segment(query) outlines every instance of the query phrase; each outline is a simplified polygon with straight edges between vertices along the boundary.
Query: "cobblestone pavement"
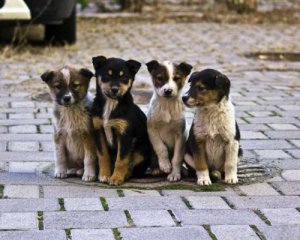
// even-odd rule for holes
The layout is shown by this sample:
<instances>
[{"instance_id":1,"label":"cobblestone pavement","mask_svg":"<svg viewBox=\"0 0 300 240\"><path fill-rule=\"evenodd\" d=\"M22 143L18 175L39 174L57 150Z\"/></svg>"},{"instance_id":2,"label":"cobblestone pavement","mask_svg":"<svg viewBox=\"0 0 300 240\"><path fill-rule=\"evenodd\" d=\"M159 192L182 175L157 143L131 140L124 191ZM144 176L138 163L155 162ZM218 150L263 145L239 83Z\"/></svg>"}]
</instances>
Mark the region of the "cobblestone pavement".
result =
<instances>
[{"instance_id":1,"label":"cobblestone pavement","mask_svg":"<svg viewBox=\"0 0 300 240\"><path fill-rule=\"evenodd\" d=\"M79 23L79 42L76 47L56 48L47 48L35 47L11 55L10 49L2 49L0 72L0 162L0 196L0 239L108 239L183 239L300 239L300 100L300 62L273 62L249 59L244 57L244 53L255 51L283 51L300 52L300 26L278 24L270 25L220 25L208 23L162 24L129 24L101 25L101 22L89 21ZM263 182L259 182L249 185L241 185L218 192L200 192L179 189L172 190L110 189L75 184L35 174L35 170L42 165L53 162L53 152L51 118L51 103L31 100L32 95L46 91L38 76L45 70L65 64L91 67L90 57L98 54L134 58L144 62L153 58L179 61L184 60L195 65L195 70L210 67L220 69L232 79L232 96L236 109L236 115L242 131L242 145L245 150L245 159L252 163L258 163L279 169L279 174ZM149 84L149 77L144 66L137 78L136 86L140 86L142 81ZM192 122L192 114L187 112L188 123Z\"/></svg>"}]
</instances>

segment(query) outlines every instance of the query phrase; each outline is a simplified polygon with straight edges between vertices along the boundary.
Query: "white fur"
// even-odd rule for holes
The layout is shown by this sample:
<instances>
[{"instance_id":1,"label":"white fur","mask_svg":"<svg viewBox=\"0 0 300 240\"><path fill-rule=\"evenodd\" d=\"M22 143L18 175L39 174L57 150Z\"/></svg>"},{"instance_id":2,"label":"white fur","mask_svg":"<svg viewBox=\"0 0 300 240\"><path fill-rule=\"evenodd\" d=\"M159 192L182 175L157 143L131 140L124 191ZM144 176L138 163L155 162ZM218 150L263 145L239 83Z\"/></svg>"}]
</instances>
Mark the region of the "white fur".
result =
<instances>
[{"instance_id":1,"label":"white fur","mask_svg":"<svg viewBox=\"0 0 300 240\"><path fill-rule=\"evenodd\" d=\"M106 98L106 100L104 108L103 117L102 115L104 122L104 129L106 137L106 138L108 142L112 147L113 144L113 138L112 131L111 127L107 126L108 121L112 111L115 109L118 103L118 100L113 99L109 98Z\"/></svg>"},{"instance_id":2,"label":"white fur","mask_svg":"<svg viewBox=\"0 0 300 240\"><path fill-rule=\"evenodd\" d=\"M67 84L68 86L70 82L70 70L66 67L65 67L61 69L61 73L62 73Z\"/></svg>"},{"instance_id":3,"label":"white fur","mask_svg":"<svg viewBox=\"0 0 300 240\"><path fill-rule=\"evenodd\" d=\"M166 84L160 89L155 90L151 99L149 110L147 116L147 127L150 140L157 155L160 169L166 173L170 173L167 178L171 181L178 181L181 177L180 173L182 160L183 160L184 148L184 144L186 140L184 106L181 97L181 92L178 88L176 83L173 80L174 72L173 65L169 62L163 62L169 72L170 78L167 84ZM171 88L176 95L172 98L168 98L162 97L164 92L160 92L166 85L166 88ZM173 150L173 157L170 163L168 153L168 149Z\"/></svg>"},{"instance_id":4,"label":"white fur","mask_svg":"<svg viewBox=\"0 0 300 240\"><path fill-rule=\"evenodd\" d=\"M229 183L237 183L237 174L238 152L239 144L237 140L235 140L236 131L235 124L235 116L233 104L232 104L230 99L223 98L220 103L198 108L194 120L194 132L196 140L201 140L205 139L206 143L206 149L207 162L209 169L225 170L225 181ZM184 159L190 161L188 157Z\"/></svg>"}]
</instances>

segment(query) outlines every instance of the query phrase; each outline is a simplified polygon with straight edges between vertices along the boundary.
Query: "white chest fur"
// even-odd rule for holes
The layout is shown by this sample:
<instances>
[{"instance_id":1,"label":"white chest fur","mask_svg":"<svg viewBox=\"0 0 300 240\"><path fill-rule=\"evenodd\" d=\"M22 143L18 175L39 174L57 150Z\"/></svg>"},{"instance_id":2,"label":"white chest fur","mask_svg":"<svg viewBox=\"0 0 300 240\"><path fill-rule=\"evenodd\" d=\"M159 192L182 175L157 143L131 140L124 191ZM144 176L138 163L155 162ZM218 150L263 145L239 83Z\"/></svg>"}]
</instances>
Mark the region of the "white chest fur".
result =
<instances>
[{"instance_id":1,"label":"white chest fur","mask_svg":"<svg viewBox=\"0 0 300 240\"><path fill-rule=\"evenodd\" d=\"M111 126L108 125L108 123L110 116L112 112L116 107L118 103L118 101L113 99L107 98L106 101L104 108L103 114L104 128L105 133L106 137L107 140L110 145L113 145L113 138Z\"/></svg>"},{"instance_id":2,"label":"white chest fur","mask_svg":"<svg viewBox=\"0 0 300 240\"><path fill-rule=\"evenodd\" d=\"M230 99L228 100L224 98L219 104L201 108L197 111L194 120L194 132L196 139L206 139L208 138L213 139L216 137L220 137L226 142L234 138L236 130L235 127L235 116L233 104L231 103Z\"/></svg>"}]
</instances>

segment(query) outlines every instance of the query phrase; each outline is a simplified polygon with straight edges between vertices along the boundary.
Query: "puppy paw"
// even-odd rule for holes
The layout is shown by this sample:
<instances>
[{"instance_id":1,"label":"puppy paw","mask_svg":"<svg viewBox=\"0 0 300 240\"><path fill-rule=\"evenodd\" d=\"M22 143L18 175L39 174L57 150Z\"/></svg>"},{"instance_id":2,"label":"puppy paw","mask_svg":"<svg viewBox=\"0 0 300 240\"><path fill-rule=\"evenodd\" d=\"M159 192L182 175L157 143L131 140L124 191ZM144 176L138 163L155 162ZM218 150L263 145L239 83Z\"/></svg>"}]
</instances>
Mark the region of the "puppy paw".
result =
<instances>
[{"instance_id":1,"label":"puppy paw","mask_svg":"<svg viewBox=\"0 0 300 240\"><path fill-rule=\"evenodd\" d=\"M211 185L211 181L209 177L207 178L198 178L197 180L197 184L202 186L205 185Z\"/></svg>"},{"instance_id":2,"label":"puppy paw","mask_svg":"<svg viewBox=\"0 0 300 240\"><path fill-rule=\"evenodd\" d=\"M63 179L61 178L67 178L68 174L67 176L67 169L56 169L55 172L54 177L57 178Z\"/></svg>"},{"instance_id":3,"label":"puppy paw","mask_svg":"<svg viewBox=\"0 0 300 240\"><path fill-rule=\"evenodd\" d=\"M238 183L238 179L237 176L232 176L226 177L225 175L225 182L228 184L237 184Z\"/></svg>"},{"instance_id":4,"label":"puppy paw","mask_svg":"<svg viewBox=\"0 0 300 240\"><path fill-rule=\"evenodd\" d=\"M164 172L165 173L170 173L172 169L172 168L171 164L169 160L165 160L163 161L159 161L159 166L160 170Z\"/></svg>"},{"instance_id":5,"label":"puppy paw","mask_svg":"<svg viewBox=\"0 0 300 240\"><path fill-rule=\"evenodd\" d=\"M104 176L99 175L98 178L99 182L104 183L108 183L110 179L110 177L108 176L102 175Z\"/></svg>"},{"instance_id":6,"label":"puppy paw","mask_svg":"<svg viewBox=\"0 0 300 240\"><path fill-rule=\"evenodd\" d=\"M167 178L170 182L175 182L180 180L181 179L181 175L180 172L173 172L169 174Z\"/></svg>"},{"instance_id":7,"label":"puppy paw","mask_svg":"<svg viewBox=\"0 0 300 240\"><path fill-rule=\"evenodd\" d=\"M158 176L162 174L162 171L158 168L156 168L152 170L151 173L152 176Z\"/></svg>"},{"instance_id":8,"label":"puppy paw","mask_svg":"<svg viewBox=\"0 0 300 240\"><path fill-rule=\"evenodd\" d=\"M109 181L109 184L113 186L117 186L122 184L124 181L125 180L117 176L112 176Z\"/></svg>"},{"instance_id":9,"label":"puppy paw","mask_svg":"<svg viewBox=\"0 0 300 240\"><path fill-rule=\"evenodd\" d=\"M91 182L95 180L96 178L96 176L95 175L91 175L84 173L84 175L82 177L82 181L87 182Z\"/></svg>"}]
</instances>

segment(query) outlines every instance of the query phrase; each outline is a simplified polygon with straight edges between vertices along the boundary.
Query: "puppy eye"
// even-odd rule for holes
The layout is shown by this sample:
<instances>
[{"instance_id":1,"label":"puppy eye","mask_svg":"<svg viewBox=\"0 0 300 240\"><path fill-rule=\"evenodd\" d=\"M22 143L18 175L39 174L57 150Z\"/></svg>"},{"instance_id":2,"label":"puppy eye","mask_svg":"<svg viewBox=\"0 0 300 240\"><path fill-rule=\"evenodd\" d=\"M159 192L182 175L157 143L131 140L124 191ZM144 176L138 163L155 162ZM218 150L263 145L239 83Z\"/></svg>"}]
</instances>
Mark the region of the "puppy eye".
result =
<instances>
[{"instance_id":1,"label":"puppy eye","mask_svg":"<svg viewBox=\"0 0 300 240\"><path fill-rule=\"evenodd\" d=\"M73 88L76 89L78 89L80 86L80 84L73 84Z\"/></svg>"},{"instance_id":2,"label":"puppy eye","mask_svg":"<svg viewBox=\"0 0 300 240\"><path fill-rule=\"evenodd\" d=\"M174 79L174 81L179 81L180 80L180 76L176 76L172 79Z\"/></svg>"},{"instance_id":3,"label":"puppy eye","mask_svg":"<svg viewBox=\"0 0 300 240\"><path fill-rule=\"evenodd\" d=\"M56 90L59 90L63 87L60 85L56 85L54 86Z\"/></svg>"},{"instance_id":4,"label":"puppy eye","mask_svg":"<svg viewBox=\"0 0 300 240\"><path fill-rule=\"evenodd\" d=\"M201 92L205 91L205 88L201 86L198 86L197 88L199 92Z\"/></svg>"},{"instance_id":5,"label":"puppy eye","mask_svg":"<svg viewBox=\"0 0 300 240\"><path fill-rule=\"evenodd\" d=\"M163 77L161 76L157 76L157 80L161 82L162 80L163 82Z\"/></svg>"}]
</instances>

